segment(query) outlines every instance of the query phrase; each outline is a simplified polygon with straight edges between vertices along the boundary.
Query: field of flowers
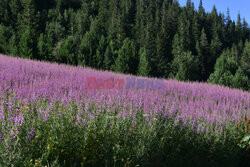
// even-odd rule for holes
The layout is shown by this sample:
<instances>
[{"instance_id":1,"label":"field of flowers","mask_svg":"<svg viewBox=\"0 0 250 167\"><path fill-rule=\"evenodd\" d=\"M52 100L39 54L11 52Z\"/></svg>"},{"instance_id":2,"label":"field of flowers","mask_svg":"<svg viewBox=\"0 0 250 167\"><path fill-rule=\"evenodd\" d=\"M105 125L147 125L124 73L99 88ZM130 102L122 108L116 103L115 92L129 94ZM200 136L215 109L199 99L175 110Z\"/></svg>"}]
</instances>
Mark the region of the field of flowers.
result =
<instances>
[{"instance_id":1,"label":"field of flowers","mask_svg":"<svg viewBox=\"0 0 250 167\"><path fill-rule=\"evenodd\" d=\"M247 166L249 155L249 140L248 123L246 119L250 117L250 92L202 83L181 82L174 80L165 80L150 78L145 78L93 70L93 69L28 60L0 55L0 166L120 166ZM89 77L96 78L95 87L90 87ZM104 86L106 81L111 81L112 85ZM151 83L158 83L158 87L153 87ZM121 81L122 86L114 81Z\"/></svg>"}]
</instances>

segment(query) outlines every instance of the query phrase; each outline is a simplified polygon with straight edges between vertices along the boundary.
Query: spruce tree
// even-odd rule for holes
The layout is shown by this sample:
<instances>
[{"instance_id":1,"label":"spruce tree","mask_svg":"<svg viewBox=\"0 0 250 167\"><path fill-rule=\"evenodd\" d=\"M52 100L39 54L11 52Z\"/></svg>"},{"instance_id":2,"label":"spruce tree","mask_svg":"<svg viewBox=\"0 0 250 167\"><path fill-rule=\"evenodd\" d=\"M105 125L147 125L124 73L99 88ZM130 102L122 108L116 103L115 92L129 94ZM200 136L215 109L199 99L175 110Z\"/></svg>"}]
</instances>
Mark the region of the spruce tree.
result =
<instances>
[{"instance_id":1,"label":"spruce tree","mask_svg":"<svg viewBox=\"0 0 250 167\"><path fill-rule=\"evenodd\" d=\"M115 71L123 73L126 73L135 74L137 70L138 62L138 61L136 57L136 49L133 41L128 38L126 38L123 43L123 44L122 48L118 50L118 57L115 62Z\"/></svg>"},{"instance_id":2,"label":"spruce tree","mask_svg":"<svg viewBox=\"0 0 250 167\"><path fill-rule=\"evenodd\" d=\"M215 63L216 63L217 58L221 55L222 49L222 43L219 38L218 34L216 33L213 38L210 45L210 50L209 52L211 57L210 61L211 59L211 65L212 69L210 68L211 71L213 71Z\"/></svg>"},{"instance_id":3,"label":"spruce tree","mask_svg":"<svg viewBox=\"0 0 250 167\"><path fill-rule=\"evenodd\" d=\"M139 54L140 58L139 62L138 67L137 75L142 76L149 76L150 69L149 65L148 58L146 51L146 49L144 48L140 48Z\"/></svg>"},{"instance_id":4,"label":"spruce tree","mask_svg":"<svg viewBox=\"0 0 250 167\"><path fill-rule=\"evenodd\" d=\"M191 27L190 29L191 24L186 15L184 12L182 12L179 18L178 26L178 30L175 36L174 35L173 44L173 50L172 52L175 57L181 54L182 52L187 51L191 48L191 31L190 33Z\"/></svg>"},{"instance_id":5,"label":"spruce tree","mask_svg":"<svg viewBox=\"0 0 250 167\"><path fill-rule=\"evenodd\" d=\"M232 81L238 67L237 63L230 57L230 50L227 50L222 53L222 54L217 60L215 66L214 73L211 74L208 80L208 82L216 84L227 85L225 86L230 86L232 85Z\"/></svg>"},{"instance_id":6,"label":"spruce tree","mask_svg":"<svg viewBox=\"0 0 250 167\"><path fill-rule=\"evenodd\" d=\"M11 36L11 37L8 41L7 54L10 55L14 56L18 56L18 48L16 36L15 34Z\"/></svg>"},{"instance_id":7,"label":"spruce tree","mask_svg":"<svg viewBox=\"0 0 250 167\"><path fill-rule=\"evenodd\" d=\"M242 40L243 31L242 33L243 28L242 30L241 17L239 13L238 15L237 20L236 31L235 29L236 35L237 44L239 42L240 42L241 38Z\"/></svg>"},{"instance_id":8,"label":"spruce tree","mask_svg":"<svg viewBox=\"0 0 250 167\"><path fill-rule=\"evenodd\" d=\"M7 34L6 36L7 31L7 27L3 26L5 25L0 24L0 53L6 53L7 39Z\"/></svg>"},{"instance_id":9,"label":"spruce tree","mask_svg":"<svg viewBox=\"0 0 250 167\"><path fill-rule=\"evenodd\" d=\"M39 38L38 41L37 47L39 59L41 59L50 60L46 57L48 56L48 51L47 40L46 42L45 37L43 33L41 33Z\"/></svg>"},{"instance_id":10,"label":"spruce tree","mask_svg":"<svg viewBox=\"0 0 250 167\"><path fill-rule=\"evenodd\" d=\"M240 62L242 70L245 72L249 79L250 77L250 42L248 41L246 41L244 49Z\"/></svg>"},{"instance_id":11,"label":"spruce tree","mask_svg":"<svg viewBox=\"0 0 250 167\"><path fill-rule=\"evenodd\" d=\"M205 31L205 29L203 28L201 33L200 42L196 45L199 60L200 64L201 72L201 79L204 81L206 81L213 69L213 67L211 63L211 58L209 54L209 45Z\"/></svg>"},{"instance_id":12,"label":"spruce tree","mask_svg":"<svg viewBox=\"0 0 250 167\"><path fill-rule=\"evenodd\" d=\"M250 90L250 84L249 79L245 74L243 70L239 67L234 76L232 80L232 87L237 88L241 88L245 90Z\"/></svg>"},{"instance_id":13,"label":"spruce tree","mask_svg":"<svg viewBox=\"0 0 250 167\"><path fill-rule=\"evenodd\" d=\"M172 63L173 68L175 68L176 72L172 74L174 74L176 78L176 79L184 81L190 80L193 81L198 80L199 72L198 60L195 56L194 57L190 51L188 52L182 52L180 56L176 57L173 61L173 65Z\"/></svg>"},{"instance_id":14,"label":"spruce tree","mask_svg":"<svg viewBox=\"0 0 250 167\"><path fill-rule=\"evenodd\" d=\"M104 36L102 36L99 42L99 43L96 53L95 57L96 63L96 67L99 69L104 69L104 63L103 65L104 61L104 56L107 45L107 44L106 40Z\"/></svg>"},{"instance_id":15,"label":"spruce tree","mask_svg":"<svg viewBox=\"0 0 250 167\"><path fill-rule=\"evenodd\" d=\"M54 51L55 57L57 62L68 64L71 64L76 65L75 59L76 61L76 59L74 51L73 41L73 37L71 36L70 35L67 39L60 41L57 45L57 46Z\"/></svg>"},{"instance_id":16,"label":"spruce tree","mask_svg":"<svg viewBox=\"0 0 250 167\"><path fill-rule=\"evenodd\" d=\"M28 27L23 34L22 33L21 38L19 44L18 51L19 51L18 55L21 57L26 58L31 58L29 59L33 58L33 47L34 43L33 39L34 35L33 36L33 31L31 31Z\"/></svg>"},{"instance_id":17,"label":"spruce tree","mask_svg":"<svg viewBox=\"0 0 250 167\"><path fill-rule=\"evenodd\" d=\"M112 68L113 63L114 65L115 59L116 51L114 47L114 42L111 40L109 43L109 44L106 49L104 55L104 69L107 70L111 70Z\"/></svg>"},{"instance_id":18,"label":"spruce tree","mask_svg":"<svg viewBox=\"0 0 250 167\"><path fill-rule=\"evenodd\" d=\"M248 23L246 21L244 17L243 20L243 33L242 31L243 35L242 33L243 38L243 42L245 42L246 39L250 39L250 31L248 27Z\"/></svg>"}]
</instances>

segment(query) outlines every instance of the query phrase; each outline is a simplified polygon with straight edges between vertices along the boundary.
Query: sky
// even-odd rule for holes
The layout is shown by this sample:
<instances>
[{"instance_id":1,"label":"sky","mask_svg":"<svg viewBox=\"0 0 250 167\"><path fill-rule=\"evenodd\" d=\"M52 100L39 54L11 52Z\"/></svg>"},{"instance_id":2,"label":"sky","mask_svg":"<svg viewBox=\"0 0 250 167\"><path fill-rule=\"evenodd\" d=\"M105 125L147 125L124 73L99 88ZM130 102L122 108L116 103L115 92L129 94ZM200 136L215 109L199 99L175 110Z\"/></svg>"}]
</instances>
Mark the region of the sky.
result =
<instances>
[{"instance_id":1,"label":"sky","mask_svg":"<svg viewBox=\"0 0 250 167\"><path fill-rule=\"evenodd\" d=\"M202 0L204 9L205 7L206 12L211 12L214 5L215 5L218 13L220 12L225 14L224 15L226 16L227 10L227 8L229 8L231 19L237 21L237 16L239 12L242 20L245 16L245 18L249 26L250 24L250 0ZM195 7L197 10L200 2L200 0L192 0L190 1L194 2ZM178 0L181 6L182 6L186 5L186 1L188 0Z\"/></svg>"}]
</instances>

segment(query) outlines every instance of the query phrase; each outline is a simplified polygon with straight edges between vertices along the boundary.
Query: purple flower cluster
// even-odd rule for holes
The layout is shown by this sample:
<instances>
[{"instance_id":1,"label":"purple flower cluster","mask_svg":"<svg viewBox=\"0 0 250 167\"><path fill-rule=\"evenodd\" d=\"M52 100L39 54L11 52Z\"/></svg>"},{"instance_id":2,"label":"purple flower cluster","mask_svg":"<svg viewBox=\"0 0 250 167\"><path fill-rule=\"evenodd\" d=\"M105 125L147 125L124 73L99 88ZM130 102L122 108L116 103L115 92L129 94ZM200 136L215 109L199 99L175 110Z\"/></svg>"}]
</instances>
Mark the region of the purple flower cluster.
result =
<instances>
[{"instance_id":1,"label":"purple flower cluster","mask_svg":"<svg viewBox=\"0 0 250 167\"><path fill-rule=\"evenodd\" d=\"M202 119L211 124L219 123L222 124L231 121L239 121L245 113L250 117L250 93L245 91L230 88L221 86L203 83L181 82L174 80L162 80L158 82L154 79L138 77L143 83L159 83L156 89L86 89L87 85L86 81L88 77L102 78L103 80L111 78L123 79L125 81L130 81L133 76L129 75L117 74L111 72L99 71L87 68L43 62L13 58L2 55L0 55L0 100L6 98L6 92L14 91L16 98L20 99L23 103L30 102L34 103L40 98L46 98L50 103L60 99L63 103L67 104L73 100L77 103L86 106L86 110L90 104L96 106L98 110L102 111L104 109L110 112L119 111L119 116L123 117L132 116L139 110L143 110L145 114L160 114L164 116L176 115L178 119L185 120L198 120ZM45 122L51 112L47 111L39 110ZM16 117L11 117L12 120L21 125L23 120L21 115ZM2 101L0 101L0 123L3 118L3 112L1 108ZM90 113L90 119L96 117ZM77 119L81 119L86 122L87 121L79 116ZM132 83L131 87L136 88ZM198 129L203 129L206 127L201 127ZM193 126L196 127L195 121Z\"/></svg>"}]
</instances>

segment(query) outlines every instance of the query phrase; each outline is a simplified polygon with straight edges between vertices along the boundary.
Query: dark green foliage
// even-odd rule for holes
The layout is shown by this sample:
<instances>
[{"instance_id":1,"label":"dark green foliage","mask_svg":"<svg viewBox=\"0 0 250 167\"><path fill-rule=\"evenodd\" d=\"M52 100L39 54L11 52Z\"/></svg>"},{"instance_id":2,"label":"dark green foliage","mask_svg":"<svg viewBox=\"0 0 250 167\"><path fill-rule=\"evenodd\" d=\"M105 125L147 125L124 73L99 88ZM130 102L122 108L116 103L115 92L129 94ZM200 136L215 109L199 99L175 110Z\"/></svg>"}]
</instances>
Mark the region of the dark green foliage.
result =
<instances>
[{"instance_id":1,"label":"dark green foliage","mask_svg":"<svg viewBox=\"0 0 250 167\"><path fill-rule=\"evenodd\" d=\"M99 42L99 43L96 53L95 57L96 63L96 68L99 69L104 69L104 63L103 65L104 61L104 56L107 45L107 42L104 36L102 36Z\"/></svg>"},{"instance_id":2,"label":"dark green foliage","mask_svg":"<svg viewBox=\"0 0 250 167\"><path fill-rule=\"evenodd\" d=\"M188 0L185 7L180 7L178 1L166 0L77 0L1 0L0 7L0 53L29 58L42 60L63 62L75 65L81 65L99 69L111 70L116 71L163 78L177 77L177 72L179 80L190 80L207 81L211 73L216 73L214 68L217 60L225 50L230 49L230 57L237 65L235 73L239 66L243 70L244 76L249 76L249 52L245 46L250 39L250 32L248 24L244 18L239 15L236 23L231 20L229 8L225 18L223 13L218 13L215 5L211 13L206 13L201 0L197 12L192 1ZM180 66L176 67L176 62L184 53L188 56L184 59L189 61L194 59L199 67L191 69L184 64ZM135 51L130 52L136 55L130 55L128 50L124 45L125 39L130 39L133 43ZM219 70L223 71L220 75L230 76L225 70ZM147 61L146 65L139 65L140 58L142 62ZM185 75L191 73L191 71L199 76ZM144 48L142 52L139 52L139 48ZM229 87L234 85L227 84ZM138 71L147 71L142 73Z\"/></svg>"},{"instance_id":3,"label":"dark green foliage","mask_svg":"<svg viewBox=\"0 0 250 167\"><path fill-rule=\"evenodd\" d=\"M136 74L138 63L138 61L136 57L136 50L134 42L128 38L126 38L123 43L123 45L118 51L118 56L115 62L115 68L114 66L115 71L119 72L124 73Z\"/></svg>"},{"instance_id":4,"label":"dark green foliage","mask_svg":"<svg viewBox=\"0 0 250 167\"><path fill-rule=\"evenodd\" d=\"M6 50L7 40L7 36L6 35L7 31L7 27L5 27L5 26L0 24L0 53L5 53L6 52L5 48Z\"/></svg>"},{"instance_id":5,"label":"dark green foliage","mask_svg":"<svg viewBox=\"0 0 250 167\"><path fill-rule=\"evenodd\" d=\"M249 79L249 66L250 60L249 56L250 52L249 47L250 46L248 41L246 41L245 46L243 51L242 51L241 47L238 47L234 45L231 50L227 50L223 52L223 53L217 60L214 73L209 76L208 82L230 86L236 88L240 88L245 90L249 90L250 86ZM244 52L241 54L239 52Z\"/></svg>"},{"instance_id":6,"label":"dark green foliage","mask_svg":"<svg viewBox=\"0 0 250 167\"><path fill-rule=\"evenodd\" d=\"M70 36L65 40L63 40L58 43L56 49L54 50L55 60L60 63L71 64L76 65L77 61L76 63L76 58L74 54L73 42L73 38L74 37Z\"/></svg>"},{"instance_id":7,"label":"dark green foliage","mask_svg":"<svg viewBox=\"0 0 250 167\"><path fill-rule=\"evenodd\" d=\"M246 41L244 50L241 58L240 61L241 66L243 70L246 74L248 77L249 79L250 75L250 42Z\"/></svg>"},{"instance_id":8,"label":"dark green foliage","mask_svg":"<svg viewBox=\"0 0 250 167\"><path fill-rule=\"evenodd\" d=\"M12 55L10 56L14 56L18 55L18 48L16 39L16 35L12 35L10 39L8 41L7 54Z\"/></svg>"},{"instance_id":9,"label":"dark green foliage","mask_svg":"<svg viewBox=\"0 0 250 167\"><path fill-rule=\"evenodd\" d=\"M249 78L244 74L243 70L239 67L235 74L235 75L232 81L232 87L237 88L242 88L246 90L250 90L249 83L250 85L249 80Z\"/></svg>"},{"instance_id":10,"label":"dark green foliage","mask_svg":"<svg viewBox=\"0 0 250 167\"><path fill-rule=\"evenodd\" d=\"M172 68L175 69L174 73L175 77L179 80L185 81L190 80L197 80L199 76L198 70L199 71L198 59L189 52L183 52L183 53L174 59L172 64Z\"/></svg>"},{"instance_id":11,"label":"dark green foliage","mask_svg":"<svg viewBox=\"0 0 250 167\"><path fill-rule=\"evenodd\" d=\"M109 70L114 67L111 65L114 65L116 55L116 51L114 47L114 42L112 40L108 43L110 44L108 45L104 54L104 69Z\"/></svg>"},{"instance_id":12,"label":"dark green foliage","mask_svg":"<svg viewBox=\"0 0 250 167\"><path fill-rule=\"evenodd\" d=\"M218 123L214 124L210 124L202 120L198 121L197 125L205 129L200 131L193 128L191 121L176 121L176 117L171 115L167 117L163 117L160 115L145 117L143 111L133 109L135 116L130 116L119 118L116 117L116 113L104 112L99 112L97 106L90 104L88 109L84 109L84 105L78 105L73 101L66 105L57 101L50 103L45 99L39 99L33 104L25 105L24 103L16 102L15 106L19 106L22 112L27 112L30 114L23 114L24 120L17 133L15 124L10 121L6 126L0 126L1 133L0 152L1 157L0 162L0 166L56 166L60 167L69 166L97 167L110 166L122 167L127 166L159 167L172 166L198 167L202 166L207 167L213 166L244 167L248 165L249 150L238 147L242 137L243 127L236 128L233 123L227 122L223 126ZM44 117L41 113L37 109L48 111ZM6 114L6 119L11 119L11 115ZM6 107L6 113L10 112L8 107ZM95 116L90 118L90 114ZM44 120L45 116L49 119ZM220 131L216 130L219 126ZM48 103L52 106L50 109Z\"/></svg>"},{"instance_id":13,"label":"dark green foliage","mask_svg":"<svg viewBox=\"0 0 250 167\"><path fill-rule=\"evenodd\" d=\"M198 55L201 72L200 74L201 76L201 80L206 81L209 76L210 72L212 71L213 67L211 63L211 58L209 52L209 44L207 38L204 27L201 32L201 36L199 41L197 41L196 47Z\"/></svg>"},{"instance_id":14,"label":"dark green foliage","mask_svg":"<svg viewBox=\"0 0 250 167\"><path fill-rule=\"evenodd\" d=\"M142 76L148 76L150 71L149 63L148 61L148 57L146 51L146 49L145 48L141 48L139 52L140 58L138 66L138 70L137 75Z\"/></svg>"},{"instance_id":15,"label":"dark green foliage","mask_svg":"<svg viewBox=\"0 0 250 167\"><path fill-rule=\"evenodd\" d=\"M34 48L33 49L34 43L34 35L32 31L30 30L32 29L27 28L21 36L20 39L18 47L18 54L20 57L27 58L33 58Z\"/></svg>"},{"instance_id":16,"label":"dark green foliage","mask_svg":"<svg viewBox=\"0 0 250 167\"><path fill-rule=\"evenodd\" d=\"M220 84L228 86L230 86L232 82L232 80L237 69L237 65L230 56L230 52L231 51L227 50L218 58L215 66L215 70L213 74L212 73L207 81L216 84Z\"/></svg>"},{"instance_id":17,"label":"dark green foliage","mask_svg":"<svg viewBox=\"0 0 250 167\"><path fill-rule=\"evenodd\" d=\"M45 58L47 61L48 57L47 59L48 54L48 50L47 45L44 34L40 34L40 38L39 36L37 47L38 47L38 52L39 58L42 58L40 59Z\"/></svg>"}]
</instances>

